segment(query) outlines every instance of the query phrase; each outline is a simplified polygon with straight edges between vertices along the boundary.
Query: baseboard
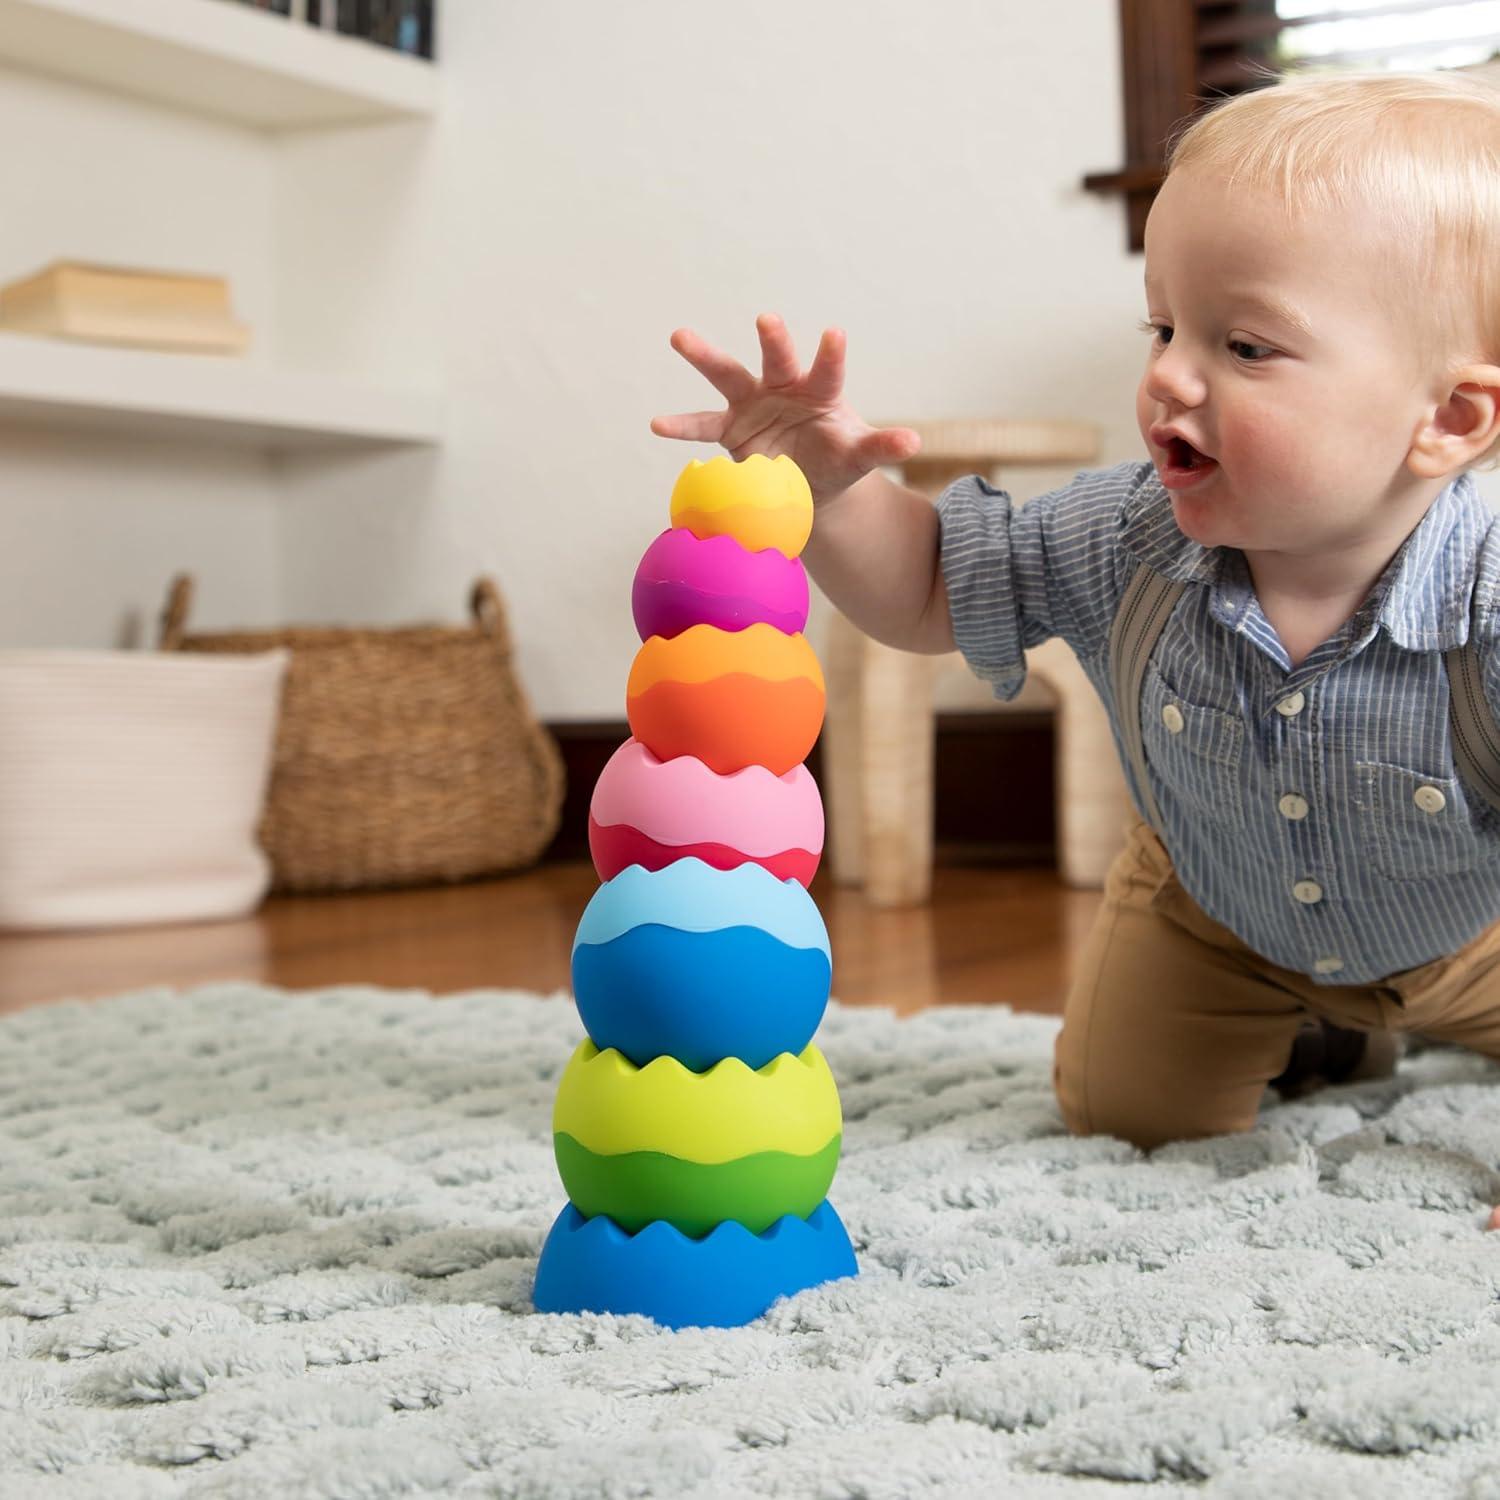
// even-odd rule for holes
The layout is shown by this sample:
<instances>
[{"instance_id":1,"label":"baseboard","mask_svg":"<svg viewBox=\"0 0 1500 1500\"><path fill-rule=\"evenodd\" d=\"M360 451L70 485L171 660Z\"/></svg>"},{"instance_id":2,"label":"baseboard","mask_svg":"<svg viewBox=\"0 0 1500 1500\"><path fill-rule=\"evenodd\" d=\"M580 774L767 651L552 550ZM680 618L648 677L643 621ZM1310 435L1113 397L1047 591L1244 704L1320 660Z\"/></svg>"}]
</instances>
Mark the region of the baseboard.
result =
<instances>
[{"instance_id":1,"label":"baseboard","mask_svg":"<svg viewBox=\"0 0 1500 1500\"><path fill-rule=\"evenodd\" d=\"M951 864L1054 865L1056 860L1054 807L1053 716L1045 710L938 714L936 719L934 836L938 862ZM547 861L588 858L588 811L594 783L608 759L630 733L626 721L598 720L548 724L561 749L567 772L567 786L559 832L544 857ZM820 745L815 745L806 763L814 778L821 778Z\"/></svg>"}]
</instances>

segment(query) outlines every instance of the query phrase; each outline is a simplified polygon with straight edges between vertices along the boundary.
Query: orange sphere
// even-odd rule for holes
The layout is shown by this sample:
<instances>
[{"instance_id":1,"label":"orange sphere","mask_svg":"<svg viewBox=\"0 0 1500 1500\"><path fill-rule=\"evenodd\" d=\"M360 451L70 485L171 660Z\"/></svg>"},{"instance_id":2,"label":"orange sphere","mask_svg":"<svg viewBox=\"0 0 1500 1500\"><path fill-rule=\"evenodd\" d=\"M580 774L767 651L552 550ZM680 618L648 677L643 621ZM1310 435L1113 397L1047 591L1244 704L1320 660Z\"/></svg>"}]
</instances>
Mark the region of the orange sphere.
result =
<instances>
[{"instance_id":1,"label":"orange sphere","mask_svg":"<svg viewBox=\"0 0 1500 1500\"><path fill-rule=\"evenodd\" d=\"M781 776L806 759L821 729L827 692L817 659L802 633L788 634L766 623L758 623L731 633L703 623L672 638L653 636L642 645L632 667L627 688L627 713L633 735L661 760L692 754L718 774L731 774L749 765L762 765Z\"/></svg>"}]
</instances>

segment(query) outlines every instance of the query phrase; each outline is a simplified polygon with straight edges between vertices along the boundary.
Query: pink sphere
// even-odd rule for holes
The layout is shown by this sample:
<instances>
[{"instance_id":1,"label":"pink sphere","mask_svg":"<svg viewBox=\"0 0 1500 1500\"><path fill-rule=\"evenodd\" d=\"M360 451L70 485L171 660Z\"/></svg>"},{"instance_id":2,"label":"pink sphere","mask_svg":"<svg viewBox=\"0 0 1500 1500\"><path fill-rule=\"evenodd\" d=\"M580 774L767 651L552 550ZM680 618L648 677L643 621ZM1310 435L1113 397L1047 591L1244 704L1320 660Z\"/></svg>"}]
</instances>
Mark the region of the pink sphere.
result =
<instances>
[{"instance_id":1,"label":"pink sphere","mask_svg":"<svg viewBox=\"0 0 1500 1500\"><path fill-rule=\"evenodd\" d=\"M817 785L803 764L779 776L764 766L752 765L722 776L691 755L663 761L633 737L618 748L596 781L590 812L590 844L599 878L605 882L633 863L654 871L682 858L695 857L724 870L749 862L761 864L779 879L794 879L807 886L818 867L824 839L824 814Z\"/></svg>"}]
</instances>

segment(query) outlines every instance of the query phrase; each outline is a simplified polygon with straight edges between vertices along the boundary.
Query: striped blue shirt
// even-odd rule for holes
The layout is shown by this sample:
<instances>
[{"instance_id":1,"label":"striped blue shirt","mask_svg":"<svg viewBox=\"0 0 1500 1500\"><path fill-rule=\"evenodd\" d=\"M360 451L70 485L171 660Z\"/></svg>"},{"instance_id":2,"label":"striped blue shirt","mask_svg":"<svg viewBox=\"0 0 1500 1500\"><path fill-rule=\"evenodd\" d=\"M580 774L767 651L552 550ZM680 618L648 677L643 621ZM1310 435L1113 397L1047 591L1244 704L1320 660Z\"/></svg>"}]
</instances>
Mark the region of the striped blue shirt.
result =
<instances>
[{"instance_id":1,"label":"striped blue shirt","mask_svg":"<svg viewBox=\"0 0 1500 1500\"><path fill-rule=\"evenodd\" d=\"M1443 651L1466 642L1477 587L1479 643L1489 704L1500 704L1500 626L1494 603L1500 567L1500 530L1468 475L1459 476L1438 497L1351 620L1295 668L1262 611L1242 552L1196 544L1176 528L1168 495L1148 461L1081 473L1069 484L1014 509L1009 495L972 476L952 484L938 501L942 562L956 642L971 668L1005 700L1019 692L1026 670L1024 651L1055 635L1066 640L1104 701L1124 760L1108 665L1110 628L1127 581L1140 563L1189 584L1152 653L1142 690L1141 718L1148 768L1168 847L1183 886L1204 910L1270 961L1330 984L1371 983L1455 951L1500 917L1500 817L1456 779Z\"/></svg>"}]
</instances>

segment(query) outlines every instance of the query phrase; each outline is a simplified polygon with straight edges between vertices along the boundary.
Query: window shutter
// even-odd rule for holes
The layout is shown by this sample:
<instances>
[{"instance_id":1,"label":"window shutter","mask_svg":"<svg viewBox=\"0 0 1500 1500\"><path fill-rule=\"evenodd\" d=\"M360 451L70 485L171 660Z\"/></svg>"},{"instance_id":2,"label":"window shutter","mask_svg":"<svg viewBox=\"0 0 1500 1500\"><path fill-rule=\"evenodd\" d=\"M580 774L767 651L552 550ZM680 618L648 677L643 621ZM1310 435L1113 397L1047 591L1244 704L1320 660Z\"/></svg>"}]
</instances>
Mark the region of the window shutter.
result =
<instances>
[{"instance_id":1,"label":"window shutter","mask_svg":"<svg viewBox=\"0 0 1500 1500\"><path fill-rule=\"evenodd\" d=\"M1126 199L1128 242L1132 251L1142 248L1146 215L1162 179L1166 142L1175 124L1215 101L1265 85L1270 74L1307 70L1420 70L1481 65L1500 52L1500 0L1172 0L1121 0L1120 18L1126 121L1126 164L1121 170L1085 176L1084 186L1093 191L1122 193Z\"/></svg>"}]
</instances>

